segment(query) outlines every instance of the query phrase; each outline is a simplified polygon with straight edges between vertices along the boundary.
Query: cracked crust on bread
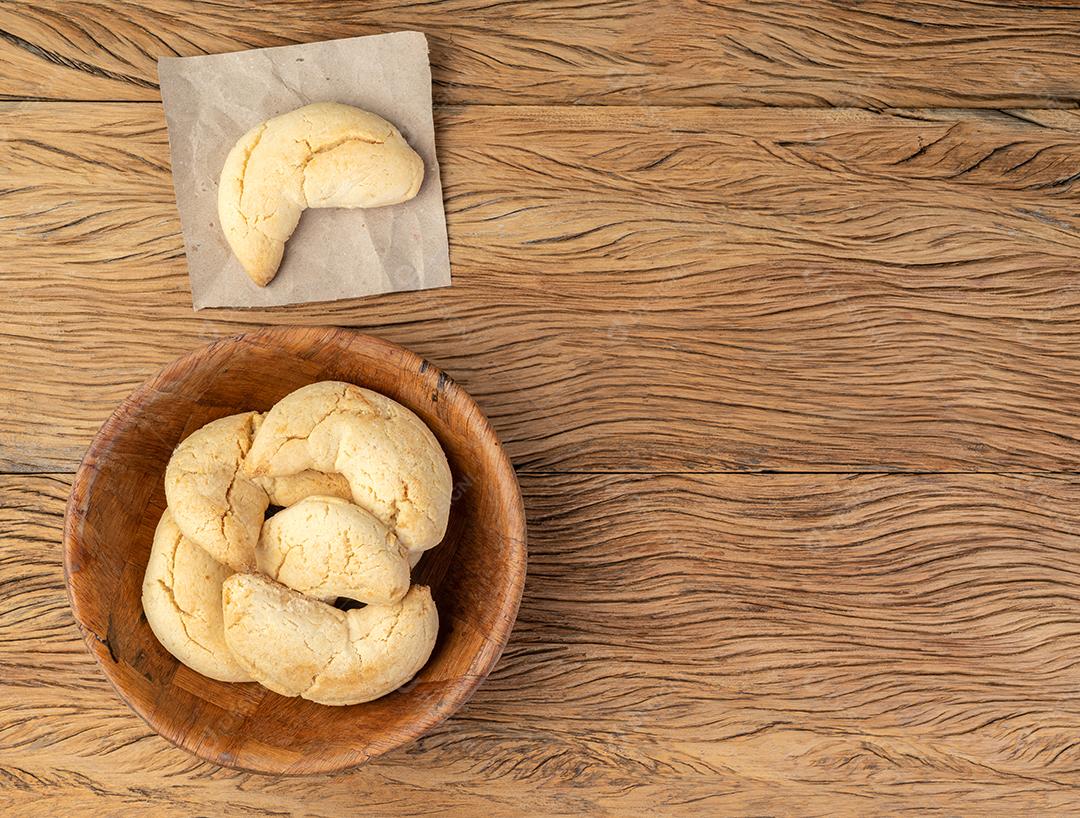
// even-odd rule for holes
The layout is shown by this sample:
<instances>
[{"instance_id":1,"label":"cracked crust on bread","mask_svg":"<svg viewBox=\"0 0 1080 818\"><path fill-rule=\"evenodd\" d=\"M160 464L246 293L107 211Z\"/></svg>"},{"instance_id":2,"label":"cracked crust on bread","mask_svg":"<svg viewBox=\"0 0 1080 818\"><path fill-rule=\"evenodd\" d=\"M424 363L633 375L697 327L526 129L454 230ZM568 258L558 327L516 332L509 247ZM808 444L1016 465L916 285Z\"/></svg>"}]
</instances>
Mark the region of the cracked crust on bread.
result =
<instances>
[{"instance_id":1,"label":"cracked crust on bread","mask_svg":"<svg viewBox=\"0 0 1080 818\"><path fill-rule=\"evenodd\" d=\"M378 393L343 382L325 381L302 387L280 400L265 416L244 462L244 471L253 477L290 475L310 469L343 475L349 483L353 502L371 513L396 535L409 551L411 562L419 558L419 553L438 544L444 536L448 519L452 486L450 468L438 441L421 419L402 405Z\"/></svg>"},{"instance_id":2,"label":"cracked crust on bread","mask_svg":"<svg viewBox=\"0 0 1080 818\"><path fill-rule=\"evenodd\" d=\"M393 691L413 677L427 661L434 646L438 629L438 616L428 588L414 585L399 603L342 611L296 592L258 574L235 574L226 581L222 592L226 642L236 658L262 685L284 696L299 696L326 705L345 705L369 701Z\"/></svg>"},{"instance_id":3,"label":"cracked crust on bread","mask_svg":"<svg viewBox=\"0 0 1080 818\"><path fill-rule=\"evenodd\" d=\"M269 501L266 492L240 470L262 418L258 413L249 412L226 417L209 423L193 433L177 446L167 466L165 476L165 493L174 519L184 536L201 546L216 560L237 571L252 570L255 565L254 552Z\"/></svg>"},{"instance_id":4,"label":"cracked crust on bread","mask_svg":"<svg viewBox=\"0 0 1080 818\"><path fill-rule=\"evenodd\" d=\"M370 604L388 604L401 600L410 586L410 567L406 551L395 535L370 513L349 501L334 497L307 497L275 515L264 524L256 553L257 568L273 579L299 592L315 598L332 601L339 596Z\"/></svg>"},{"instance_id":5,"label":"cracked crust on bread","mask_svg":"<svg viewBox=\"0 0 1080 818\"><path fill-rule=\"evenodd\" d=\"M225 643L222 610L222 584L232 571L216 561L204 550L182 535L167 508L158 524L142 587L142 601L147 620L159 642L182 663L207 677L228 682L250 682L254 678L237 663Z\"/></svg>"},{"instance_id":6,"label":"cracked crust on bread","mask_svg":"<svg viewBox=\"0 0 1080 818\"><path fill-rule=\"evenodd\" d=\"M286 245L305 208L368 208L398 204L416 196L424 176L424 162L393 125L377 115L340 103L319 101L265 121L243 135L228 154L222 171L218 194L219 219L227 241L249 277L259 286L266 286L277 273Z\"/></svg>"}]
</instances>

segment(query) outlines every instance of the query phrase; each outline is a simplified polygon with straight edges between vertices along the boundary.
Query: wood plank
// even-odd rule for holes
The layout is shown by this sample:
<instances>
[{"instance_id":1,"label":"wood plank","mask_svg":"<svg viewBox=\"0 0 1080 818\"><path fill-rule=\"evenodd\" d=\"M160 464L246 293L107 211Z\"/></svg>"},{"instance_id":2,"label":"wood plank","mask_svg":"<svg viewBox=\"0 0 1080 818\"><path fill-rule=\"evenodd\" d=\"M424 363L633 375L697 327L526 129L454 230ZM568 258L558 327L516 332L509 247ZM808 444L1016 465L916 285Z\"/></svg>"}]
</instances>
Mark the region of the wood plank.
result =
<instances>
[{"instance_id":1,"label":"wood plank","mask_svg":"<svg viewBox=\"0 0 1080 818\"><path fill-rule=\"evenodd\" d=\"M1066 814L1080 809L1080 699L1076 698L1080 619L1080 488L1071 479L998 475L744 475L702 476L524 475L523 483L530 524L530 572L517 626L498 669L459 714L414 747L335 778L270 779L211 767L164 743L119 702L86 652L67 609L60 564L60 530L69 477L0 476L0 812L19 815L112 814L141 806L156 815L289 813L336 816L364 806L386 815L625 815L644 810L665 815L786 814L795 803L805 815L1032 813Z\"/></svg>"},{"instance_id":2,"label":"wood plank","mask_svg":"<svg viewBox=\"0 0 1080 818\"><path fill-rule=\"evenodd\" d=\"M121 399L159 366L205 342L259 323L354 325L411 347L460 380L490 415L518 468L571 471L804 470L1075 470L1080 455L1080 304L1075 262L1080 252L1080 115L1074 112L898 112L486 107L438 109L438 123L455 277L452 289L265 311L191 311L161 110L146 105L25 103L0 108L0 224L0 324L0 471L73 470L94 431Z\"/></svg>"},{"instance_id":3,"label":"wood plank","mask_svg":"<svg viewBox=\"0 0 1080 818\"><path fill-rule=\"evenodd\" d=\"M414 3L268 2L156 0L153 4L50 1L0 4L0 96L7 98L157 100L155 59L159 56L194 55L411 29L424 31L430 39L436 100L443 103L616 104L675 104L889 107L1075 107L1080 99L1080 9L1069 3L1024 4L997 0L959 0L955 2L823 2L810 7L796 1L715 3L708 0L609 0L594 3L560 0L508 4L481 0L441 0Z\"/></svg>"}]
</instances>

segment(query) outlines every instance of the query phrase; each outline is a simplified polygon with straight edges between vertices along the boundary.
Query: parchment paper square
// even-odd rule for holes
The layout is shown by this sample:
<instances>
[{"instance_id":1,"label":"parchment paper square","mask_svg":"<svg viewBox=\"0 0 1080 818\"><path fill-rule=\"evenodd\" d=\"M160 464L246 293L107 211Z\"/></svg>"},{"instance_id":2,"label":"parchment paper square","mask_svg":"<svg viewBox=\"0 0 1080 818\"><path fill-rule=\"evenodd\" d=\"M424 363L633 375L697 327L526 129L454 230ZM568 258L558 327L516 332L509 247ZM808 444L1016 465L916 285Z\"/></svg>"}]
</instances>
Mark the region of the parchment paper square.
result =
<instances>
[{"instance_id":1,"label":"parchment paper square","mask_svg":"<svg viewBox=\"0 0 1080 818\"><path fill-rule=\"evenodd\" d=\"M199 57L158 59L158 74L168 129L174 185L180 214L195 309L218 306L259 307L342 299L378 293L448 286L450 282L447 233L435 144L431 100L431 80L426 37L417 31L387 34ZM307 209L288 244L277 277L264 289L253 284L235 259L220 228L217 213L217 185L226 156L239 137L263 120L315 101L338 101L374 112L394 123L425 162L425 177L419 194L409 202L380 209Z\"/></svg>"}]
</instances>

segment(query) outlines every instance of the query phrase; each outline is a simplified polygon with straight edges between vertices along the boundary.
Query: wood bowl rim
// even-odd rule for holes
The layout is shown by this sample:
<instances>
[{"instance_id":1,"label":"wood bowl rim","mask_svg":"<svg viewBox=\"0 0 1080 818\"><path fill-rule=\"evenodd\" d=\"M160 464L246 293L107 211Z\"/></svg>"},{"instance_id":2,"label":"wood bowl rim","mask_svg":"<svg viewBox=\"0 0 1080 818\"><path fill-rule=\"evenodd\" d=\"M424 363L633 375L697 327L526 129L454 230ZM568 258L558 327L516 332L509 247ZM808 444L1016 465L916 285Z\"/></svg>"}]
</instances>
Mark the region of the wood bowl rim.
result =
<instances>
[{"instance_id":1,"label":"wood bowl rim","mask_svg":"<svg viewBox=\"0 0 1080 818\"><path fill-rule=\"evenodd\" d=\"M65 510L63 533L63 565L65 589L74 619L87 648L122 701L158 735L179 748L218 766L255 774L294 777L340 772L357 768L378 757L415 741L458 710L473 694L497 663L516 623L527 569L527 528L521 488L512 465L489 420L469 394L440 369L407 348L352 328L287 325L267 327L223 337L197 348L168 363L134 389L108 416L92 439L76 471ZM503 537L518 558L510 560L509 593L492 632L485 637L470 662L471 673L460 678L467 683L458 686L432 706L417 713L397 735L357 762L354 753L343 759L341 750L322 754L303 771L285 770L273 762L272 754L254 755L260 765L247 766L209 750L203 743L188 742L185 733L175 738L165 733L153 714L145 711L130 698L118 676L101 655L100 646L110 650L107 639L99 638L83 620L82 603L73 596L71 580L71 559L77 543L81 540L81 522L87 507L87 496L97 475L97 462L109 454L109 440L137 414L147 395L156 390L162 380L220 348L246 342L274 346L279 339L300 335L344 339L350 344L359 343L397 353L425 377L432 378L475 411L481 447L493 452L496 468L506 474L513 496L502 497L510 523Z\"/></svg>"}]
</instances>

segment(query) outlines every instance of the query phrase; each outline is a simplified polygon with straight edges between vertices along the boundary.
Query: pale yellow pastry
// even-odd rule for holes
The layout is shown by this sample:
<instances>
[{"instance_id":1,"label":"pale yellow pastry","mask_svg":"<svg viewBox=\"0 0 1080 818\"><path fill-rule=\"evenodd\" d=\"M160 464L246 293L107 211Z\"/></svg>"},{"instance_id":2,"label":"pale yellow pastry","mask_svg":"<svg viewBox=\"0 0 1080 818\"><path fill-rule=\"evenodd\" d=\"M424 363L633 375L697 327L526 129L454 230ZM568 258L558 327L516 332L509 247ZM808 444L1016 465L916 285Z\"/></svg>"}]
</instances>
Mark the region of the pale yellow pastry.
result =
<instances>
[{"instance_id":1,"label":"pale yellow pastry","mask_svg":"<svg viewBox=\"0 0 1080 818\"><path fill-rule=\"evenodd\" d=\"M332 497L315 496L307 498L279 512L264 524L256 553L257 566L260 571L288 587L312 597L332 601L339 596L371 604L389 604L402 599L410 585L410 567L405 549L394 535L374 516L350 501Z\"/></svg>"},{"instance_id":2,"label":"pale yellow pastry","mask_svg":"<svg viewBox=\"0 0 1080 818\"><path fill-rule=\"evenodd\" d=\"M414 585L399 603L344 611L302 595L257 574L236 574L226 580L222 594L226 642L239 663L262 685L284 696L299 696L326 705L344 705L369 701L395 690L414 676L426 662L434 646L438 628L438 616L428 588Z\"/></svg>"},{"instance_id":3,"label":"pale yellow pastry","mask_svg":"<svg viewBox=\"0 0 1080 818\"><path fill-rule=\"evenodd\" d=\"M271 505L282 507L289 507L310 496L323 496L338 497L347 500L351 499L351 491L347 480L341 474L328 474L312 470L307 470L296 474L277 477L255 477L254 482L266 491Z\"/></svg>"},{"instance_id":4,"label":"pale yellow pastry","mask_svg":"<svg viewBox=\"0 0 1080 818\"><path fill-rule=\"evenodd\" d=\"M389 528L417 559L417 553L437 545L444 535L450 510L451 474L444 454L435 436L414 413L383 395L343 382L327 381L305 386L284 397L266 414L245 460L244 471L253 476L283 476L310 469L343 475L349 481L353 502L372 513Z\"/></svg>"},{"instance_id":5,"label":"pale yellow pastry","mask_svg":"<svg viewBox=\"0 0 1080 818\"><path fill-rule=\"evenodd\" d=\"M216 560L238 571L255 569L254 552L268 503L267 493L240 470L261 418L256 412L248 412L213 421L190 435L176 448L166 468L165 479L166 497L176 523L184 535L202 547Z\"/></svg>"},{"instance_id":6,"label":"pale yellow pastry","mask_svg":"<svg viewBox=\"0 0 1080 818\"><path fill-rule=\"evenodd\" d=\"M225 643L222 610L222 584L232 572L209 556L207 552L182 535L167 509L158 524L142 587L142 600L146 618L158 641L183 664L210 678L230 682L252 681L252 677L236 662Z\"/></svg>"},{"instance_id":7,"label":"pale yellow pastry","mask_svg":"<svg viewBox=\"0 0 1080 818\"><path fill-rule=\"evenodd\" d=\"M248 275L261 287L273 280L282 259L285 243L294 232L304 208L368 208L397 204L413 198L420 189L424 173L423 161L392 124L372 113L340 103L320 101L270 119L244 134L228 154L221 174L218 196L219 218L228 243Z\"/></svg>"}]
</instances>

